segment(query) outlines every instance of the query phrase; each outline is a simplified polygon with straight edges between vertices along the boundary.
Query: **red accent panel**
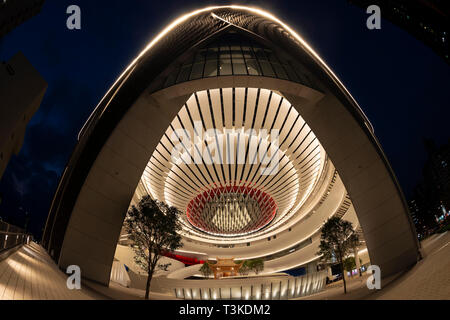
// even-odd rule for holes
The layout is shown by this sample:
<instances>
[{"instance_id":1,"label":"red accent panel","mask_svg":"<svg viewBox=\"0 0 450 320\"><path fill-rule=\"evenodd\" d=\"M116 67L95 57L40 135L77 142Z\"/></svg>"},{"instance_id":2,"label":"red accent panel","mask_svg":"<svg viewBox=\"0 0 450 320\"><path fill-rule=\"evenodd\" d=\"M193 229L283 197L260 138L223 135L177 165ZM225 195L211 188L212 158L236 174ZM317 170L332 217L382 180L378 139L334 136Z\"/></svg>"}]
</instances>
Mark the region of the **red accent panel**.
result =
<instances>
[{"instance_id":1,"label":"red accent panel","mask_svg":"<svg viewBox=\"0 0 450 320\"><path fill-rule=\"evenodd\" d=\"M187 257L180 255L175 254L170 252L166 252L162 254L164 255L163 256L179 261L185 264L185 265L189 265L204 264L205 262L206 261L200 260L199 260L196 258Z\"/></svg>"},{"instance_id":2,"label":"red accent panel","mask_svg":"<svg viewBox=\"0 0 450 320\"><path fill-rule=\"evenodd\" d=\"M248 186L241 186L235 185L233 186L219 187L208 190L198 195L193 199L189 203L186 210L186 214L189 222L194 226L206 232L210 232L214 233L214 230L210 230L210 226L201 219L203 209L207 203L216 197L228 193L239 193L250 197L258 203L261 211L261 215L256 223L244 230L239 231L244 233L256 231L265 226L273 220L276 214L277 206L275 202L271 196L261 190Z\"/></svg>"}]
</instances>

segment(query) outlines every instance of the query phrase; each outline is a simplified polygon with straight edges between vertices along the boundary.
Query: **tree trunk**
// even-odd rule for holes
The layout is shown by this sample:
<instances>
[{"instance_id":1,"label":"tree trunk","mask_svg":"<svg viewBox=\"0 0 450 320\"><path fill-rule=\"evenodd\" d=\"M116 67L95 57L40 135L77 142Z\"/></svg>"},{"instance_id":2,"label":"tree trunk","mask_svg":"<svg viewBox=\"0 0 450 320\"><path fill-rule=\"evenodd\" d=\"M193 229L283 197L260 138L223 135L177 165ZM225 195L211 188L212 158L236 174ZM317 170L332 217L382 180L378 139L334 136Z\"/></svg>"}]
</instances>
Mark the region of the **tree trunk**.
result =
<instances>
[{"instance_id":1,"label":"tree trunk","mask_svg":"<svg viewBox=\"0 0 450 320\"><path fill-rule=\"evenodd\" d=\"M150 270L149 269L148 274L146 286L145 300L149 300L150 286L152 278L153 272L154 271Z\"/></svg>"},{"instance_id":2,"label":"tree trunk","mask_svg":"<svg viewBox=\"0 0 450 320\"><path fill-rule=\"evenodd\" d=\"M345 272L346 272L344 268L343 262L341 259L342 278L343 280L344 290L344 294L346 294L347 293Z\"/></svg>"}]
</instances>

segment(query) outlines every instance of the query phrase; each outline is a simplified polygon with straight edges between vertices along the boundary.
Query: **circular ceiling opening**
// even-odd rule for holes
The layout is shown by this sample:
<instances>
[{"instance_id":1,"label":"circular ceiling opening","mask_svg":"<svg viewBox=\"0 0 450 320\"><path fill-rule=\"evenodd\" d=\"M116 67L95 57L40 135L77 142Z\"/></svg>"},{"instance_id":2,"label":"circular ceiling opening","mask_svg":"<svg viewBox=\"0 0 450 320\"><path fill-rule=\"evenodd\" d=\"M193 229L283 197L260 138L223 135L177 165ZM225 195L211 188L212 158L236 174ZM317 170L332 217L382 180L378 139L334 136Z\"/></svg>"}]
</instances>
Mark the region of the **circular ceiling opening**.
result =
<instances>
[{"instance_id":1,"label":"circular ceiling opening","mask_svg":"<svg viewBox=\"0 0 450 320\"><path fill-rule=\"evenodd\" d=\"M204 232L218 236L234 236L248 234L255 232L265 227L274 219L277 209L277 205L271 196L261 190L244 186L228 186L211 189L200 194L189 202L186 212L188 220L192 226Z\"/></svg>"}]
</instances>

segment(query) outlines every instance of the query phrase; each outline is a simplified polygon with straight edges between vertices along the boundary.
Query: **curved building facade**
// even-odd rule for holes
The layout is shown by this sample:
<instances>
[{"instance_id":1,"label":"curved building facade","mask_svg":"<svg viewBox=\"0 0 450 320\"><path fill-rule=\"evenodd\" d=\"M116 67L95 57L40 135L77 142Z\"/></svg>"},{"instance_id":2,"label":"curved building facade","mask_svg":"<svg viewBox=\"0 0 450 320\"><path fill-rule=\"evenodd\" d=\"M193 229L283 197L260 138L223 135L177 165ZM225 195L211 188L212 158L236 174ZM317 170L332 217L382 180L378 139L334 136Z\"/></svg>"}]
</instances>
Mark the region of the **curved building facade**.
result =
<instances>
[{"instance_id":1,"label":"curved building facade","mask_svg":"<svg viewBox=\"0 0 450 320\"><path fill-rule=\"evenodd\" d=\"M79 140L58 187L49 214L42 242L61 268L74 264L80 266L85 277L108 285L117 243L127 209L146 194L182 210L183 253L198 258L233 257L240 259L265 257L267 272L283 271L317 260L320 227L327 218L336 215L352 222L364 238L372 264L379 265L384 277L413 265L420 255L418 242L401 189L366 116L347 90L331 70L300 36L272 15L257 9L229 6L202 9L183 16L164 29L128 67L101 101L79 134Z\"/></svg>"}]
</instances>

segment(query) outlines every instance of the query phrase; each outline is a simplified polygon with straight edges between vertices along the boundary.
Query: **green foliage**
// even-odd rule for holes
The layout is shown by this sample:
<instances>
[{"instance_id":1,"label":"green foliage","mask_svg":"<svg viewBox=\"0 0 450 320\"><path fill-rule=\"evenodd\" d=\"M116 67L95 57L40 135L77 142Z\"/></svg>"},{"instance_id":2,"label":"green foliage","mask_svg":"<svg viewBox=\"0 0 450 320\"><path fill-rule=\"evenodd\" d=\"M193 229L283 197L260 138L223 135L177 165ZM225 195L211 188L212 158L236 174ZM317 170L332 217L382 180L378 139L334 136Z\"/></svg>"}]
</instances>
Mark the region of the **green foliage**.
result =
<instances>
[{"instance_id":1,"label":"green foliage","mask_svg":"<svg viewBox=\"0 0 450 320\"><path fill-rule=\"evenodd\" d=\"M249 261L248 260L244 260L246 261L243 261L241 268L240 267L239 272L240 274L245 276L248 275L251 269L249 265ZM237 262L235 263L241 263L239 262L235 261Z\"/></svg>"},{"instance_id":2,"label":"green foliage","mask_svg":"<svg viewBox=\"0 0 450 320\"><path fill-rule=\"evenodd\" d=\"M321 230L321 239L317 255L322 255L321 260L327 263L333 263L335 259L341 263L353 249L359 245L359 237L353 229L352 223L333 216L324 224Z\"/></svg>"},{"instance_id":3,"label":"green foliage","mask_svg":"<svg viewBox=\"0 0 450 320\"><path fill-rule=\"evenodd\" d=\"M239 271L239 273L243 275L247 275L251 271L255 272L255 274L259 274L260 272L264 270L264 260L260 258L256 258L258 259L245 260L242 265Z\"/></svg>"},{"instance_id":4,"label":"green foliage","mask_svg":"<svg viewBox=\"0 0 450 320\"><path fill-rule=\"evenodd\" d=\"M356 262L354 257L349 257L345 259L343 263L344 265L344 270L349 271L351 271L356 268Z\"/></svg>"},{"instance_id":5,"label":"green foliage","mask_svg":"<svg viewBox=\"0 0 450 320\"><path fill-rule=\"evenodd\" d=\"M182 229L179 220L180 211L174 207L170 207L166 204L152 199L149 196L143 197L137 206L133 206L129 211L125 220L125 227L129 235L130 240L134 242L135 261L139 266L148 272L148 277L146 295L146 299L148 299L150 284L151 279L160 259L165 251L174 251L182 246L181 236L177 232ZM168 265L160 265L163 269L167 269Z\"/></svg>"},{"instance_id":6,"label":"green foliage","mask_svg":"<svg viewBox=\"0 0 450 320\"><path fill-rule=\"evenodd\" d=\"M344 260L353 250L353 249L359 245L359 240L358 236L354 230L351 222L346 221L336 217L330 217L322 227L321 232L321 239L317 255L321 255L321 261L331 264L337 261L341 266L344 271ZM344 287L344 291L346 294L346 286L345 277L343 277Z\"/></svg>"},{"instance_id":7,"label":"green foliage","mask_svg":"<svg viewBox=\"0 0 450 320\"><path fill-rule=\"evenodd\" d=\"M256 273L254 274L259 274L260 272L264 270L264 260L260 258L256 258L258 259L253 259L249 261L249 266L252 271Z\"/></svg>"},{"instance_id":8,"label":"green foliage","mask_svg":"<svg viewBox=\"0 0 450 320\"><path fill-rule=\"evenodd\" d=\"M200 269L200 271L205 278L209 278L210 274L211 276L213 272L209 264L207 263L209 262L205 262Z\"/></svg>"}]
</instances>

